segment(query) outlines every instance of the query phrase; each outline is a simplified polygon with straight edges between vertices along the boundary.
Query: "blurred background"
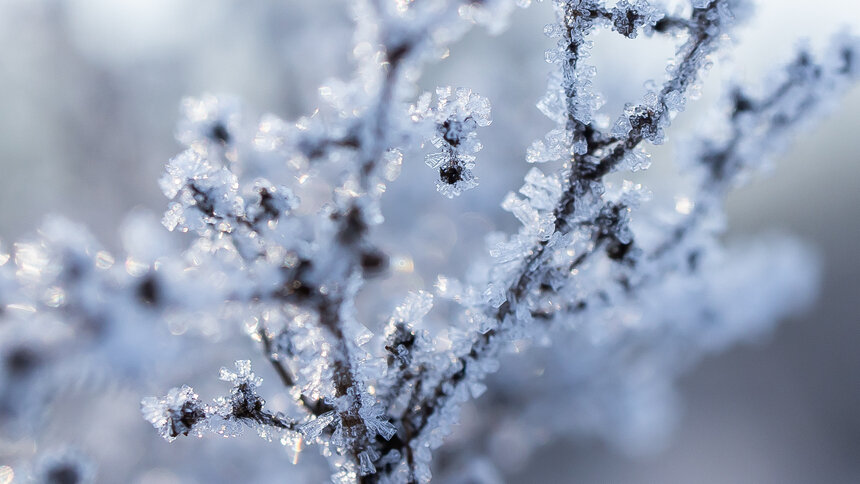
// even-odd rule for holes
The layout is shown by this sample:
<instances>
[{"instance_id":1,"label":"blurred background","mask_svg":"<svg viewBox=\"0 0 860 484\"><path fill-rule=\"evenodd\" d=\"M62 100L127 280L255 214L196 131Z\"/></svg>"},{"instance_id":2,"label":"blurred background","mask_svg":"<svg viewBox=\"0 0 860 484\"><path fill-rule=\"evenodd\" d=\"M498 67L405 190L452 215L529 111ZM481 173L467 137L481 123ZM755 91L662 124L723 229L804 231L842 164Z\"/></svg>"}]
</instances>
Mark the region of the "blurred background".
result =
<instances>
[{"instance_id":1,"label":"blurred background","mask_svg":"<svg viewBox=\"0 0 860 484\"><path fill-rule=\"evenodd\" d=\"M167 205L156 184L164 163L181 149L172 136L181 98L206 92L236 94L253 113L271 112L289 120L312 111L318 103L317 87L331 77L348 77L351 71L351 9L345 0L206 0L0 0L0 238L6 245L32 234L47 213L59 213L87 225L110 249L118 246L117 226L134 207L158 213ZM856 86L817 126L798 137L770 175L738 191L729 201L730 238L770 231L794 233L817 250L825 268L818 304L808 313L787 321L768 339L710 358L680 382L684 410L674 435L662 451L632 458L594 440L572 440L548 446L504 479L513 482L585 482L711 482L754 483L860 482L860 261L857 250L860 233L860 152L856 143L860 117L860 90ZM497 206L505 193L521 184L526 147L553 127L533 106L544 91L549 66L542 58L551 41L542 36L543 25L554 19L547 3L514 13L509 29L497 37L476 29L452 47L449 59L429 67L420 84L427 90L439 85L468 86L492 101L494 124L480 133L485 146L475 171L481 186L450 203L436 195L429 171L417 155L404 161L403 179L426 179L423 192L400 180L391 186L388 201L411 195L413 204L443 205L441 212L471 222L453 227L458 236L449 241L450 218L428 215L415 223L408 212L389 209L384 215L411 239L429 240L441 249L410 260L404 250L402 263L456 268L466 244L488 229L512 229L516 222ZM849 25L860 31L860 4L846 0L759 0L756 17L739 29L733 55L718 60L703 88L701 100L676 119L668 146L653 149L654 165L647 178L658 202L660 189L673 183L672 141L696 132L727 79L757 82L790 58L801 39L822 48L831 34ZM664 38L630 42L605 32L597 37L592 62L598 66L597 87L608 101L604 112L615 113L644 94L643 82L660 78L674 45ZM194 453L193 445L168 447L139 443L134 452ZM136 482L171 482L169 472L155 469ZM105 482L116 482L120 472L147 464L137 461L111 469L118 475L100 477ZM405 283L409 290L433 285L416 275ZM140 418L127 424L135 428L148 425ZM130 396L131 413L137 415L135 396Z\"/></svg>"}]
</instances>

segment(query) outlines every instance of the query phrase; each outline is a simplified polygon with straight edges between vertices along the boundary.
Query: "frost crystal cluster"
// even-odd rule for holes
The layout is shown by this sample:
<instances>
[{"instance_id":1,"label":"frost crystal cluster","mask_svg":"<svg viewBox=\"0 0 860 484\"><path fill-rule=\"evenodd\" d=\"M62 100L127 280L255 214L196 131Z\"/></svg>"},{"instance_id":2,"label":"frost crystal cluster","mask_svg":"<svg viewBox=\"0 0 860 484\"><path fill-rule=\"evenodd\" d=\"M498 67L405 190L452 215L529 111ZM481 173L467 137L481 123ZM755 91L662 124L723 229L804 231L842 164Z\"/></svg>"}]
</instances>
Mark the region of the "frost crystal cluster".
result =
<instances>
[{"instance_id":1,"label":"frost crystal cluster","mask_svg":"<svg viewBox=\"0 0 860 484\"><path fill-rule=\"evenodd\" d=\"M491 124L490 100L468 89L444 87L416 96L416 83L424 63L440 58L475 23L499 30L522 0L383 1L367 0L356 3L355 77L319 88L324 107L292 123L270 115L251 120L235 99L209 96L185 101L177 136L186 149L169 162L159 183L170 202L161 222L169 231L186 233L184 247L146 216L131 217L121 230L125 256L108 254L85 230L59 218L48 221L36 239L0 249L0 382L0 419L4 433L36 432L33 421L54 402L74 368L98 369L98 376L135 384L154 372L200 365L194 349L244 332L257 349L220 371L221 393L209 399L200 396L219 386L193 380L142 399L143 417L169 442L189 436L235 436L247 430L285 446L292 462L305 447L316 446L328 462L333 482L411 483L431 480L431 458L455 427L463 404L482 395L469 443L511 431L528 451L554 433L595 433L628 448L641 447L665 426L673 379L703 355L764 332L778 319L805 307L814 292L815 266L802 245L774 238L727 247L721 242L725 195L768 164L801 128L859 77L858 38L839 34L820 57L803 49L762 88L729 87L711 129L683 145L680 167L696 189L677 195L674 211L650 205L648 189L624 176L649 167L648 145L661 144L732 31L750 10L744 0L694 0L671 11L653 1L553 0L557 21L544 29L556 45L545 54L553 68L546 93L536 104L555 126L522 155L531 166L521 187L500 202L521 224L517 233L488 233L486 246L462 274L429 274L433 292L379 293L391 312L385 321L366 320L359 304L391 270L390 257L373 236L384 219L380 201L406 161L421 147L439 193L448 198L479 185L472 170L481 159L481 131ZM664 78L649 82L644 96L627 104L621 113L603 113L601 95L592 88L596 69L587 62L597 30L631 39L666 35L678 43ZM495 377L501 357L515 349L523 364ZM273 406L260 395L283 390ZM256 376L262 364L277 380ZM81 476L98 467L80 463Z\"/></svg>"}]
</instances>

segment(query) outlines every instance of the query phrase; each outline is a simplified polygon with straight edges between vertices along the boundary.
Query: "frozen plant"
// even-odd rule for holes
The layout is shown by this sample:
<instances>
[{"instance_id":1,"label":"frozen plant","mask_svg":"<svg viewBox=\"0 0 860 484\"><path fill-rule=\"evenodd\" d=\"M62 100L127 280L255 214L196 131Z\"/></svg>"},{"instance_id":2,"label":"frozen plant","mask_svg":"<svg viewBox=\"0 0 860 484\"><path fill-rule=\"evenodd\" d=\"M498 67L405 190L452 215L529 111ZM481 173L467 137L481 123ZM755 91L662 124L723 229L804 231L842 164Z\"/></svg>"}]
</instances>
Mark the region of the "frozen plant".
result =
<instances>
[{"instance_id":1,"label":"frozen plant","mask_svg":"<svg viewBox=\"0 0 860 484\"><path fill-rule=\"evenodd\" d=\"M426 142L434 147L426 156L440 194L450 198L478 185L472 172L482 147L478 135L491 123L489 101L468 89L444 87L415 97L416 82L424 64L439 57L476 22L498 30L522 0L366 1L356 4L355 78L320 88L324 107L292 124L270 115L251 121L236 100L210 96L185 101L177 137L186 149L168 163L159 184L170 202L161 224L187 235L181 248L144 217L132 217L121 230L126 256L112 256L80 228L58 218L47 222L38 240L15 245L12 254L0 255L0 347L3 357L0 415L3 431L38 433L38 415L57 398L70 371L87 368L133 384L154 372L204 366L195 355L215 337L232 338L240 328L260 350L220 372L228 391L210 401L186 384L142 399L142 414L166 441L212 433L232 437L248 429L294 454L314 443L328 461L333 482L428 482L431 478L431 458L457 423L463 403L489 393L475 404L487 412L473 424L475 440L516 428L527 451L538 445L535 432L592 432L634 449L664 428L673 379L703 355L764 332L776 321L805 307L814 295L816 265L805 249L794 241L774 240L724 247L721 241L726 194L760 169L858 77L860 40L841 33L820 58L804 50L758 91L731 85L711 130L686 143L681 168L696 186L668 212L648 203L648 189L622 177L650 165L647 146L664 143L674 116L683 109L735 25L750 13L744 0L696 0L672 10L648 1L554 0L557 21L544 30L557 44L545 54L555 70L537 107L557 125L525 154L528 163L557 163L529 169L522 187L506 196L501 205L522 224L515 234L487 234L486 256L476 253L473 266L457 276L433 274L433 293L384 294L372 282L388 275L389 257L372 236L384 219L379 202L407 159ZM679 43L663 79L609 122L592 82L596 68L587 64L594 33L602 28L630 39L667 35ZM529 361L547 369L548 378L536 379L513 371L503 383L493 380L500 358L514 346L520 353L532 346L548 347ZM289 398L271 406L259 393L272 387L253 372L260 365L270 366ZM386 321L366 321L357 303L368 297L384 300L393 311ZM494 431L488 421L499 418L511 422Z\"/></svg>"}]
</instances>

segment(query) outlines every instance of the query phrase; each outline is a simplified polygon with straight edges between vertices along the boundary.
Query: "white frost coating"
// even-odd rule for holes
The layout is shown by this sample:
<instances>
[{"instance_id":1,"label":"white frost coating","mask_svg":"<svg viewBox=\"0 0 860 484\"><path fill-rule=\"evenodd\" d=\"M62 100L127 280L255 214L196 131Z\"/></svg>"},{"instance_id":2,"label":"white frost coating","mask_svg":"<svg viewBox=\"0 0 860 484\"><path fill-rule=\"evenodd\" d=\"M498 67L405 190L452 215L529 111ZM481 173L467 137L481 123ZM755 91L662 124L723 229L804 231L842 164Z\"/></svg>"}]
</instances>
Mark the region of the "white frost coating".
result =
<instances>
[{"instance_id":1,"label":"white frost coating","mask_svg":"<svg viewBox=\"0 0 860 484\"><path fill-rule=\"evenodd\" d=\"M420 96L418 102L409 108L410 119L428 133L432 133L429 138L433 146L441 151L427 154L424 161L430 168L438 170L439 180L436 184L437 190L446 197L452 198L467 190L477 186L477 180L471 172L475 165L475 155L484 148L477 136L476 131L478 127L485 127L491 125L490 104L486 98L464 88L439 87L436 91L437 102L435 107L431 106L431 96L428 92Z\"/></svg>"},{"instance_id":2,"label":"white frost coating","mask_svg":"<svg viewBox=\"0 0 860 484\"><path fill-rule=\"evenodd\" d=\"M673 422L674 379L703 356L768 332L779 319L804 309L814 297L817 265L807 248L779 237L722 246L727 192L759 171L818 113L858 78L858 39L839 35L823 61L804 50L759 94L732 87L707 130L687 144L680 167L697 184L666 214L648 203L649 189L631 181L613 181L649 166L648 146L665 142L672 116L685 108L719 46L746 12L737 0L698 1L672 15L644 0L615 2L611 8L595 0L555 0L557 20L544 31L558 43L546 56L555 70L537 107L556 125L525 154L527 163L559 162L530 168L521 187L513 187L501 203L521 224L516 232L486 234L486 245L444 234L449 247L471 249L472 266L450 278L393 251L407 248L397 240L380 240L385 217L379 203L405 162L427 141L436 149L426 157L441 193L451 197L476 184L472 169L482 146L476 133L491 123L489 101L468 89L445 88L413 98L422 63L438 57L475 22L497 27L518 2L508 1L357 2L354 80L328 82L319 92L325 105L313 114L291 123L269 115L253 121L235 100L207 95L186 101L177 135L186 149L167 164L160 185L169 200L162 224L185 235L183 244L165 236L149 216L136 215L122 226L123 255L110 254L83 229L59 218L49 220L36 238L0 249L0 422L5 433L35 428L57 391L69 391L72 372L93 372L140 389L155 382L167 395L142 399L143 416L165 440L211 433L233 437L248 428L266 441L280 441L294 458L308 444L320 448L335 482L424 482L432 478L432 456L459 422L462 404L477 398L459 452L475 469L474 449L492 448L494 439L514 439L525 456L547 436L569 433L596 434L632 452L648 450ZM591 89L596 70L585 63L598 28L631 38L667 34L681 42L664 78L649 84L644 98L625 106L623 113L602 113L602 98ZM169 389L179 379L199 379L199 349L237 335L246 334L256 349L221 373L223 392L205 404L190 386ZM435 282L434 293L408 290L383 279L395 272L413 284ZM498 378L499 356L512 348L522 356ZM593 121L598 117L617 120L611 129ZM494 477L499 472L473 469L472 473Z\"/></svg>"},{"instance_id":3,"label":"white frost coating","mask_svg":"<svg viewBox=\"0 0 860 484\"><path fill-rule=\"evenodd\" d=\"M175 440L180 435L187 435L198 427L201 419L189 419L188 416L199 410L200 405L198 396L191 387L184 385L180 388L172 388L164 398L146 397L141 401L141 409L145 419L151 423L168 442ZM196 433L203 435L198 429Z\"/></svg>"},{"instance_id":4,"label":"white frost coating","mask_svg":"<svg viewBox=\"0 0 860 484\"><path fill-rule=\"evenodd\" d=\"M314 439L320 435L325 428L332 424L336 417L336 413L334 411L330 411L315 418L304 424L299 427L299 431L306 439Z\"/></svg>"}]
</instances>

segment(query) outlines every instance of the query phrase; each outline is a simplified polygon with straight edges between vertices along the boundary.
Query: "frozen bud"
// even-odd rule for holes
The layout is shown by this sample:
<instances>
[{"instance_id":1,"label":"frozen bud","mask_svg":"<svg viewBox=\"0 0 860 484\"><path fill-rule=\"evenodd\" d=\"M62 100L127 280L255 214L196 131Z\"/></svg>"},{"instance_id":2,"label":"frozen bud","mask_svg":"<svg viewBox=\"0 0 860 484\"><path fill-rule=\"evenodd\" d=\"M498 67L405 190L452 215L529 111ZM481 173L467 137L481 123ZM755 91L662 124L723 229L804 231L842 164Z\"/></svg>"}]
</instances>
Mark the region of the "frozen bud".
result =
<instances>
[{"instance_id":1,"label":"frozen bud","mask_svg":"<svg viewBox=\"0 0 860 484\"><path fill-rule=\"evenodd\" d=\"M220 380L233 383L229 400L223 398L219 400L219 413L226 418L245 419L256 419L262 411L265 401L257 394L256 390L262 383L262 378L257 377L251 370L251 364L249 360L240 360L235 362L236 372L231 372L223 367L220 372Z\"/></svg>"},{"instance_id":2,"label":"frozen bud","mask_svg":"<svg viewBox=\"0 0 860 484\"><path fill-rule=\"evenodd\" d=\"M188 146L205 145L225 146L231 144L235 138L234 132L238 129L240 105L237 99L226 97L218 97L211 95L205 95L200 98L187 98L183 100L182 107L183 117L179 124L176 135L178 140Z\"/></svg>"},{"instance_id":3,"label":"frozen bud","mask_svg":"<svg viewBox=\"0 0 860 484\"><path fill-rule=\"evenodd\" d=\"M50 453L42 456L36 466L34 482L40 484L88 484L94 482L95 474L95 467L88 458L75 451L68 450L58 453Z\"/></svg>"},{"instance_id":4,"label":"frozen bud","mask_svg":"<svg viewBox=\"0 0 860 484\"><path fill-rule=\"evenodd\" d=\"M451 159L449 163L447 163L439 169L439 179L436 183L436 189L443 195L450 198L460 195L464 191L473 188L477 186L477 179L469 168L455 159Z\"/></svg>"},{"instance_id":5,"label":"frozen bud","mask_svg":"<svg viewBox=\"0 0 860 484\"><path fill-rule=\"evenodd\" d=\"M194 430L196 426L205 420L206 414L204 407L200 403L198 396L191 387L184 385L180 388L172 388L164 398L148 397L144 398L141 403L141 409L145 418L157 429L163 438L170 442L174 440L180 435L187 435Z\"/></svg>"},{"instance_id":6,"label":"frozen bud","mask_svg":"<svg viewBox=\"0 0 860 484\"><path fill-rule=\"evenodd\" d=\"M626 0L621 0L611 11L612 28L622 35L631 39L636 37L638 29L650 21L651 8L646 1L640 0L631 4Z\"/></svg>"},{"instance_id":7,"label":"frozen bud","mask_svg":"<svg viewBox=\"0 0 860 484\"><path fill-rule=\"evenodd\" d=\"M388 256L383 252L376 249L369 249L362 252L360 258L360 265L365 277L371 277L379 275L385 272L389 264Z\"/></svg>"},{"instance_id":8,"label":"frozen bud","mask_svg":"<svg viewBox=\"0 0 860 484\"><path fill-rule=\"evenodd\" d=\"M467 89L437 88L437 103L435 107L430 107L430 97L426 94L419 98L419 103L409 109L413 119L417 121L432 121L435 129L430 141L439 151L426 155L425 161L428 166L439 171L439 179L436 185L439 192L450 198L458 195L463 191L477 186L477 180L471 171L474 166L475 155L484 147L477 138L477 128L487 126L491 123L490 104L487 99Z\"/></svg>"},{"instance_id":9,"label":"frozen bud","mask_svg":"<svg viewBox=\"0 0 860 484\"><path fill-rule=\"evenodd\" d=\"M38 348L28 344L20 343L5 349L2 353L3 365L3 370L8 379L15 380L24 379L34 374L39 368L43 362L43 357L40 353Z\"/></svg>"}]
</instances>

